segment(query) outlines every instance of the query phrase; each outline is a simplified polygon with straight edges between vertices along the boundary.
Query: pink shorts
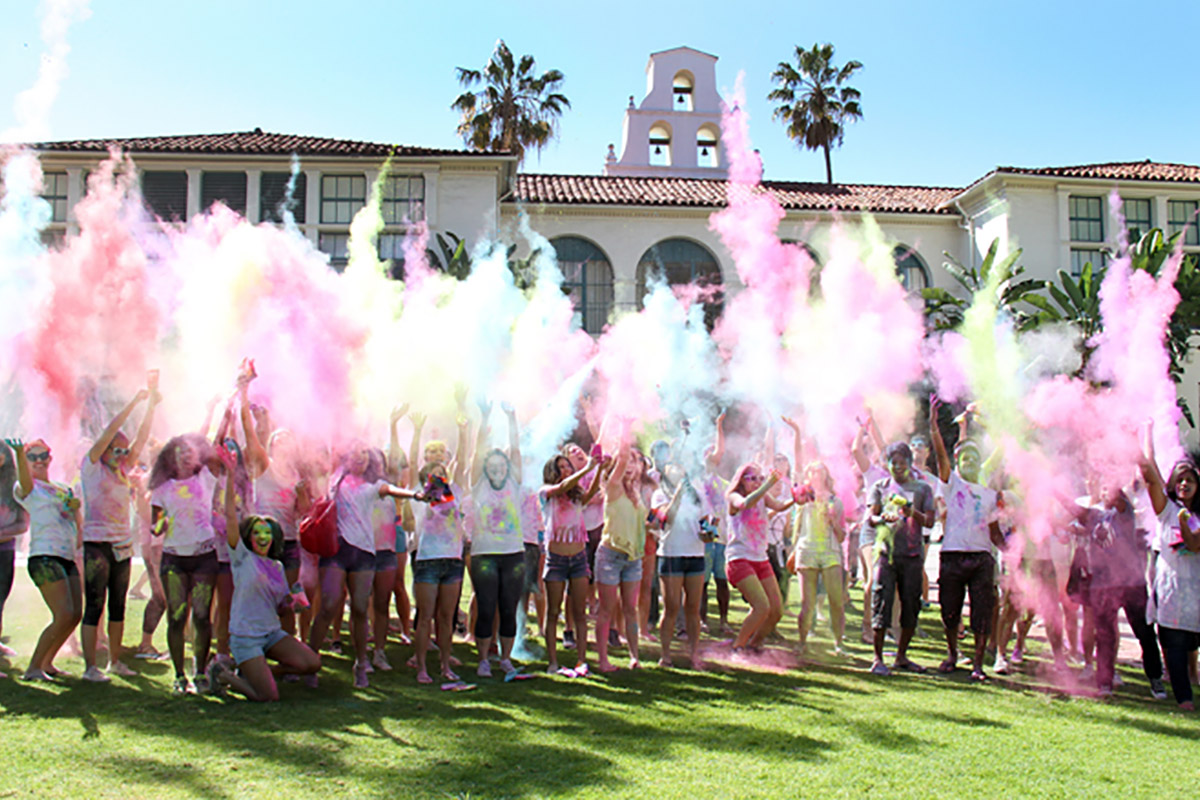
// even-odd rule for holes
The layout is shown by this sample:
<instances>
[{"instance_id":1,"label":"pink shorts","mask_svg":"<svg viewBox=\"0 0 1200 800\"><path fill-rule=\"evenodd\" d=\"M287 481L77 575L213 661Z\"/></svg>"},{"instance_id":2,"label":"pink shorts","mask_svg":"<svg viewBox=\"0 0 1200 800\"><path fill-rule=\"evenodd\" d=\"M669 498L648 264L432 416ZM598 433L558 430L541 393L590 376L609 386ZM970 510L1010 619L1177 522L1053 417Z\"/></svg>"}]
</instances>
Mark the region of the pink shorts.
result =
<instances>
[{"instance_id":1,"label":"pink shorts","mask_svg":"<svg viewBox=\"0 0 1200 800\"><path fill-rule=\"evenodd\" d=\"M774 573L769 560L753 561L742 559L733 559L726 564L726 570L728 582L735 586L751 575L755 575L761 583L768 578L774 578Z\"/></svg>"}]
</instances>

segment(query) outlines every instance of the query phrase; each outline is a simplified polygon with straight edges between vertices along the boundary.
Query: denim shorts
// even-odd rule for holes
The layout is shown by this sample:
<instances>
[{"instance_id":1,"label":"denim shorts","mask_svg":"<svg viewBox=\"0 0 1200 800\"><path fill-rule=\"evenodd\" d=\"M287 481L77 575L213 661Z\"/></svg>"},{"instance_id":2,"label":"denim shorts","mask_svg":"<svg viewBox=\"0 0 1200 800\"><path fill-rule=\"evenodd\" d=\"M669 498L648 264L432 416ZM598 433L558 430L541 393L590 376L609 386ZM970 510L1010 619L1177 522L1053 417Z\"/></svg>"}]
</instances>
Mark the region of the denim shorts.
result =
<instances>
[{"instance_id":1,"label":"denim shorts","mask_svg":"<svg viewBox=\"0 0 1200 800\"><path fill-rule=\"evenodd\" d=\"M375 568L375 553L363 550L347 543L344 538L338 537L339 549L333 557L320 557L319 568L336 567L347 573L362 572L373 572Z\"/></svg>"},{"instance_id":2,"label":"denim shorts","mask_svg":"<svg viewBox=\"0 0 1200 800\"><path fill-rule=\"evenodd\" d=\"M589 578L587 551L583 550L572 556L565 556L547 552L543 575L543 579L548 582L565 582L577 578Z\"/></svg>"},{"instance_id":3,"label":"denim shorts","mask_svg":"<svg viewBox=\"0 0 1200 800\"><path fill-rule=\"evenodd\" d=\"M384 551L376 551L374 558L374 568L375 572L383 572L389 570L394 570L398 568L398 559L395 551L382 550Z\"/></svg>"},{"instance_id":4,"label":"denim shorts","mask_svg":"<svg viewBox=\"0 0 1200 800\"><path fill-rule=\"evenodd\" d=\"M268 651L281 640L288 638L288 634L281 629L277 629L263 636L244 636L231 633L229 642L231 654L236 664L240 665L245 662L261 656L265 657Z\"/></svg>"},{"instance_id":5,"label":"denim shorts","mask_svg":"<svg viewBox=\"0 0 1200 800\"><path fill-rule=\"evenodd\" d=\"M595 558L595 582L605 585L614 586L624 583L640 582L642 577L642 560L632 558L620 551L600 545L597 550Z\"/></svg>"},{"instance_id":6,"label":"denim shorts","mask_svg":"<svg viewBox=\"0 0 1200 800\"><path fill-rule=\"evenodd\" d=\"M462 581L464 572L464 563L462 559L446 558L415 560L412 565L413 583L426 583L442 585L451 584Z\"/></svg>"},{"instance_id":7,"label":"denim shorts","mask_svg":"<svg viewBox=\"0 0 1200 800\"><path fill-rule=\"evenodd\" d=\"M723 581L727 580L725 556L726 546L723 542L706 542L705 551L705 574L706 582L710 577Z\"/></svg>"},{"instance_id":8,"label":"denim shorts","mask_svg":"<svg viewBox=\"0 0 1200 800\"><path fill-rule=\"evenodd\" d=\"M686 577L705 574L705 556L659 556L659 576L682 576Z\"/></svg>"}]
</instances>

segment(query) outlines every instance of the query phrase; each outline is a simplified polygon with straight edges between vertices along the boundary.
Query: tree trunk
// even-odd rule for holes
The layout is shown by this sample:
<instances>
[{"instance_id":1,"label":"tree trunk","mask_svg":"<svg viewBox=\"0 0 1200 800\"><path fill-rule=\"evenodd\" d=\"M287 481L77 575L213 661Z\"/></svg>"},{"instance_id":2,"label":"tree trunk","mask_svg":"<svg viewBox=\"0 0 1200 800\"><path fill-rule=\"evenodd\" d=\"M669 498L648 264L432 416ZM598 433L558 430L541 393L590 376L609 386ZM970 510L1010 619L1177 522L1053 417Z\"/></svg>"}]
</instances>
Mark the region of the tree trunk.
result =
<instances>
[{"instance_id":1,"label":"tree trunk","mask_svg":"<svg viewBox=\"0 0 1200 800\"><path fill-rule=\"evenodd\" d=\"M827 183L833 185L832 175L830 145L827 142L823 145L827 175Z\"/></svg>"}]
</instances>

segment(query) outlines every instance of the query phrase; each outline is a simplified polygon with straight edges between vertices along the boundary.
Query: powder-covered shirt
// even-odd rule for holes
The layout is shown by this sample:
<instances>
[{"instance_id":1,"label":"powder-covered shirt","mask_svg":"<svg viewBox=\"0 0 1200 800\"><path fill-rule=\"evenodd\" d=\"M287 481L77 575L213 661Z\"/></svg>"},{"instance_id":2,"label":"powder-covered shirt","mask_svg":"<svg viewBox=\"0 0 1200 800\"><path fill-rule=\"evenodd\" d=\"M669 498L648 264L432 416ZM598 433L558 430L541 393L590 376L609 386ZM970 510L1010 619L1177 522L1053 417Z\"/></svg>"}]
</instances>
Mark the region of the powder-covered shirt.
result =
<instances>
[{"instance_id":1,"label":"powder-covered shirt","mask_svg":"<svg viewBox=\"0 0 1200 800\"><path fill-rule=\"evenodd\" d=\"M22 498L14 492L14 500L29 512L30 520L29 556L53 556L74 561L77 547L77 534L75 512L67 508L67 502L72 495L68 488L59 484L35 479L30 494Z\"/></svg>"},{"instance_id":2,"label":"powder-covered shirt","mask_svg":"<svg viewBox=\"0 0 1200 800\"><path fill-rule=\"evenodd\" d=\"M842 551L829 518L840 519L843 513L841 501L835 496L826 501L814 500L797 507L793 524L793 544L801 566L808 567L842 565Z\"/></svg>"},{"instance_id":3,"label":"powder-covered shirt","mask_svg":"<svg viewBox=\"0 0 1200 800\"><path fill-rule=\"evenodd\" d=\"M376 553L376 535L373 517L379 498L379 491L386 483L382 480L367 484L355 475L347 475L336 489L336 501L338 534L347 544L369 553Z\"/></svg>"},{"instance_id":4,"label":"powder-covered shirt","mask_svg":"<svg viewBox=\"0 0 1200 800\"><path fill-rule=\"evenodd\" d=\"M523 543L535 545L540 544L539 535L544 529L543 515L540 501L537 492L521 487L520 515Z\"/></svg>"},{"instance_id":5,"label":"powder-covered shirt","mask_svg":"<svg viewBox=\"0 0 1200 800\"><path fill-rule=\"evenodd\" d=\"M1084 543L1087 548L1088 563L1090 575L1090 589L1144 587L1148 547L1144 537L1137 527L1134 510L1128 506L1124 512L1114 508L1088 507L1080 514L1080 522L1086 536Z\"/></svg>"},{"instance_id":6,"label":"powder-covered shirt","mask_svg":"<svg viewBox=\"0 0 1200 800\"><path fill-rule=\"evenodd\" d=\"M80 468L83 502L83 538L85 542L108 542L130 555L133 539L131 520L132 508L132 488L128 480L99 461L94 462L85 455Z\"/></svg>"},{"instance_id":7,"label":"powder-covered shirt","mask_svg":"<svg viewBox=\"0 0 1200 800\"><path fill-rule=\"evenodd\" d=\"M699 538L701 517L711 512L705 507L703 496L696 492L690 492L683 488L676 510L660 541L658 553L662 557L695 557L704 555L705 543ZM664 512L670 507L673 495L660 488L654 491L651 502L655 509Z\"/></svg>"},{"instance_id":8,"label":"powder-covered shirt","mask_svg":"<svg viewBox=\"0 0 1200 800\"><path fill-rule=\"evenodd\" d=\"M151 492L151 505L160 509L167 518L163 547L164 553L181 556L191 556L214 551L215 545L215 533L213 525L213 497L217 483L216 477L205 468L185 480L168 480Z\"/></svg>"},{"instance_id":9,"label":"powder-covered shirt","mask_svg":"<svg viewBox=\"0 0 1200 800\"><path fill-rule=\"evenodd\" d=\"M728 526L728 509L725 494L728 488L728 481L711 472L707 472L696 485L696 487L702 498L704 506L708 509L707 513L716 518L717 524L717 537L715 541L719 543L725 543Z\"/></svg>"},{"instance_id":10,"label":"powder-covered shirt","mask_svg":"<svg viewBox=\"0 0 1200 800\"><path fill-rule=\"evenodd\" d=\"M522 521L519 508L520 486L508 477L500 489L495 489L484 474L475 485L472 490L474 519L471 554L511 554L523 551Z\"/></svg>"},{"instance_id":11,"label":"powder-covered shirt","mask_svg":"<svg viewBox=\"0 0 1200 800\"><path fill-rule=\"evenodd\" d=\"M389 494L378 498L372 509L372 515L371 520L374 533L374 552L395 552L397 537L397 512L395 500Z\"/></svg>"},{"instance_id":12,"label":"powder-covered shirt","mask_svg":"<svg viewBox=\"0 0 1200 800\"><path fill-rule=\"evenodd\" d=\"M228 475L224 474L217 478L217 484L213 493L212 510L212 522L214 533L214 547L219 562L223 564L230 563L231 557L226 531L225 498L225 488L228 483ZM235 498L235 504L239 518L247 517L255 503L253 496L247 497L242 493L238 493ZM253 492L253 484L243 481L240 485L243 491ZM234 486L239 485L236 481Z\"/></svg>"},{"instance_id":13,"label":"powder-covered shirt","mask_svg":"<svg viewBox=\"0 0 1200 800\"><path fill-rule=\"evenodd\" d=\"M583 508L582 515L583 524L586 531L594 530L603 526L605 513L605 500L604 493L598 491L590 502ZM580 484L581 489L586 490L590 488L592 481L600 480L598 469L585 478Z\"/></svg>"},{"instance_id":14,"label":"powder-covered shirt","mask_svg":"<svg viewBox=\"0 0 1200 800\"><path fill-rule=\"evenodd\" d=\"M767 561L768 535L768 510L764 501L760 500L752 506L743 508L737 514L731 513L729 519L729 529L726 553L726 562L739 559L753 561Z\"/></svg>"},{"instance_id":15,"label":"powder-covered shirt","mask_svg":"<svg viewBox=\"0 0 1200 800\"><path fill-rule=\"evenodd\" d=\"M1200 633L1200 553L1191 552L1182 546L1172 546L1181 539L1178 515L1181 507L1175 502L1168 499L1163 511L1158 516L1158 523L1154 545L1157 552L1154 581L1154 592L1157 605L1154 619L1159 625L1181 630ZM1191 525L1197 525L1194 517Z\"/></svg>"},{"instance_id":16,"label":"powder-covered shirt","mask_svg":"<svg viewBox=\"0 0 1200 800\"><path fill-rule=\"evenodd\" d=\"M240 537L231 552L231 567L234 589L230 613L229 632L237 636L256 637L266 636L281 628L277 607L290 593L282 562L261 556L247 549Z\"/></svg>"},{"instance_id":17,"label":"powder-covered shirt","mask_svg":"<svg viewBox=\"0 0 1200 800\"><path fill-rule=\"evenodd\" d=\"M464 495L457 483L451 483L450 487L455 499L449 502L435 504L421 503L416 506L416 518L417 534L419 538L416 560L447 559L461 559L463 555L463 547L465 536L463 521L463 512L460 506L460 500Z\"/></svg>"},{"instance_id":18,"label":"powder-covered shirt","mask_svg":"<svg viewBox=\"0 0 1200 800\"><path fill-rule=\"evenodd\" d=\"M547 543L585 543L587 539L587 530L584 525L583 515L581 504L564 494L553 497L548 496L547 491L544 487L539 493L544 505L546 539Z\"/></svg>"},{"instance_id":19,"label":"powder-covered shirt","mask_svg":"<svg viewBox=\"0 0 1200 800\"><path fill-rule=\"evenodd\" d=\"M642 559L645 552L646 528L646 512L640 505L636 505L623 491L619 496L607 499L605 506L605 520L600 544L621 553L634 560Z\"/></svg>"},{"instance_id":20,"label":"powder-covered shirt","mask_svg":"<svg viewBox=\"0 0 1200 800\"><path fill-rule=\"evenodd\" d=\"M995 491L979 484L968 482L959 475L957 471L952 471L948 482L943 483L934 476L936 491L946 504L946 515L941 546L942 552L991 552L993 548L989 531L990 522L997 518L997 495Z\"/></svg>"},{"instance_id":21,"label":"powder-covered shirt","mask_svg":"<svg viewBox=\"0 0 1200 800\"><path fill-rule=\"evenodd\" d=\"M282 481L272 470L267 470L255 480L255 506L257 514L271 517L279 523L283 531L285 540L294 541L298 539L298 523L295 505L296 501L295 483Z\"/></svg>"},{"instance_id":22,"label":"powder-covered shirt","mask_svg":"<svg viewBox=\"0 0 1200 800\"><path fill-rule=\"evenodd\" d=\"M929 513L934 507L932 490L929 485L921 481L912 480L901 485L890 476L875 482L868 495L868 524L871 509L877 504L883 507L888 505L889 499L896 495L903 496L916 512ZM903 517L891 524L894 528L893 555L904 557L921 557L923 552L923 530L915 515Z\"/></svg>"}]
</instances>

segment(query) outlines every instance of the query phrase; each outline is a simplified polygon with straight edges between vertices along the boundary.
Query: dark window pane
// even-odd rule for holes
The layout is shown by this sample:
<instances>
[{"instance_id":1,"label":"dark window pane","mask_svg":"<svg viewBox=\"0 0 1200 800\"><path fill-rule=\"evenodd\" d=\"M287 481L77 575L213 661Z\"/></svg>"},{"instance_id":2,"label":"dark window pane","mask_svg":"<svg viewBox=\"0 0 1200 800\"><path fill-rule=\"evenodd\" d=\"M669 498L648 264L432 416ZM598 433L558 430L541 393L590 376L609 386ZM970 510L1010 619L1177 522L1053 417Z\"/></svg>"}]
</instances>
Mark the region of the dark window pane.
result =
<instances>
[{"instance_id":1,"label":"dark window pane","mask_svg":"<svg viewBox=\"0 0 1200 800\"><path fill-rule=\"evenodd\" d=\"M163 221L180 221L186 219L187 207L187 173L182 171L145 171L142 175L142 189L143 197L148 208Z\"/></svg>"},{"instance_id":2,"label":"dark window pane","mask_svg":"<svg viewBox=\"0 0 1200 800\"><path fill-rule=\"evenodd\" d=\"M247 200L247 176L245 172L206 172L201 174L201 208L206 211L216 202L220 202L239 214L245 215Z\"/></svg>"},{"instance_id":3,"label":"dark window pane","mask_svg":"<svg viewBox=\"0 0 1200 800\"><path fill-rule=\"evenodd\" d=\"M291 172L262 173L260 187L260 221L283 223L283 210L286 204L290 209L297 224L304 224L307 194L307 175L302 172L296 174L290 205L287 202L287 189L292 177Z\"/></svg>"}]
</instances>

